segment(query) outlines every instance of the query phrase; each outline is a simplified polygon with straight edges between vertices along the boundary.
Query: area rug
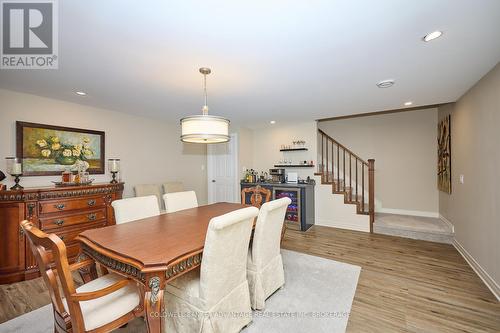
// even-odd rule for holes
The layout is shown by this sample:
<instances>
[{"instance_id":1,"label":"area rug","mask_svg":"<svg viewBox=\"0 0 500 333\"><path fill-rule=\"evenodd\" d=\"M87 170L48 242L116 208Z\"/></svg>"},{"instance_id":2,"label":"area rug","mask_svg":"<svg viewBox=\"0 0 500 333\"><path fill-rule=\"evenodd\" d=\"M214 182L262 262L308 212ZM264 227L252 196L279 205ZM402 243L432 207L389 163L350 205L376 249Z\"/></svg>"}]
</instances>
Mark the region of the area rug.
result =
<instances>
[{"instance_id":1,"label":"area rug","mask_svg":"<svg viewBox=\"0 0 500 333\"><path fill-rule=\"evenodd\" d=\"M316 332L341 333L345 332L361 268L356 266L292 251L282 250L285 269L285 286L266 300L266 308L262 311L255 311L253 322L241 332L246 333L269 332ZM1 324L0 329L1 333L21 332L26 333L53 333L53 321L52 306L50 304ZM142 333L146 332L144 321L137 318L126 327L115 332L120 333Z\"/></svg>"}]
</instances>

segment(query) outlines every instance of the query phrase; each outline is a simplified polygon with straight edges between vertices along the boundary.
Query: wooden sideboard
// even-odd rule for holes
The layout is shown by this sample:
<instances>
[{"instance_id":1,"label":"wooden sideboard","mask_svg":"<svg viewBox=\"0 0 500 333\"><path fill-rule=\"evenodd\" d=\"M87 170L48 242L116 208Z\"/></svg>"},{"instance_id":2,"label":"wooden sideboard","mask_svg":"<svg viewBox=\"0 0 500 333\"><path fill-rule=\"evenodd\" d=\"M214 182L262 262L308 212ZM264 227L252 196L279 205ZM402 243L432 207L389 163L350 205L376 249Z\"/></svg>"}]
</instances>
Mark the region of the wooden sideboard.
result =
<instances>
[{"instance_id":1,"label":"wooden sideboard","mask_svg":"<svg viewBox=\"0 0 500 333\"><path fill-rule=\"evenodd\" d=\"M82 231L101 227L115 223L111 202L122 197L123 183L111 184L107 183L87 186L52 187L38 188L28 188L18 191L0 191L0 284L9 283L31 279L39 276L38 270L35 259L20 226L21 220L29 220L35 223L43 231L56 234L67 244L67 254L70 262L74 262L79 252L79 244L73 239Z\"/></svg>"}]
</instances>

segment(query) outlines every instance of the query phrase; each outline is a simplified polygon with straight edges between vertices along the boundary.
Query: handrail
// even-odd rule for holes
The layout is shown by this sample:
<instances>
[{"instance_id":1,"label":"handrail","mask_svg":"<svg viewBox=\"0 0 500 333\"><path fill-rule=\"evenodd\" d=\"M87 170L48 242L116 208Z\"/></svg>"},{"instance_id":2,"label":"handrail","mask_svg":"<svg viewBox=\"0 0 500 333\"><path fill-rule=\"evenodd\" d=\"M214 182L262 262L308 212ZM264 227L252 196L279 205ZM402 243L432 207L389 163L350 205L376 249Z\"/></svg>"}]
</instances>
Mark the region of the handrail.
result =
<instances>
[{"instance_id":1,"label":"handrail","mask_svg":"<svg viewBox=\"0 0 500 333\"><path fill-rule=\"evenodd\" d=\"M367 166L368 166L368 162L363 159L354 153L348 148L341 144L337 141L324 132L320 129L318 129L319 132L328 139L330 140L340 147L345 150L349 153L354 157Z\"/></svg>"}]
</instances>

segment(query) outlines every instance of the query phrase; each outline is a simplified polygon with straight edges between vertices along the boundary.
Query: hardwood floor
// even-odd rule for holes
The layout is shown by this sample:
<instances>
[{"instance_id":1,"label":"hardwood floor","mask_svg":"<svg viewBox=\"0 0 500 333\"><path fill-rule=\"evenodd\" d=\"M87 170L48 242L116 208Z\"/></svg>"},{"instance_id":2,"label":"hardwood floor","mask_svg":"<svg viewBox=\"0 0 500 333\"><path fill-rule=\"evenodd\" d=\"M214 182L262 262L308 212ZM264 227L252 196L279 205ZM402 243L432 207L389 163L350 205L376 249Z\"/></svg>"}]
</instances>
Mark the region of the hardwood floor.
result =
<instances>
[{"instance_id":1,"label":"hardwood floor","mask_svg":"<svg viewBox=\"0 0 500 333\"><path fill-rule=\"evenodd\" d=\"M500 332L500 304L452 245L381 235L315 226L305 233L288 231L282 246L287 249L298 251L360 266L362 268L348 324L347 332L379 332L383 333L396 332Z\"/></svg>"},{"instance_id":2,"label":"hardwood floor","mask_svg":"<svg viewBox=\"0 0 500 333\"><path fill-rule=\"evenodd\" d=\"M288 229L283 242L284 248L361 266L362 269L349 320L347 332L389 333L394 332L500 332L500 304L460 255L451 245L338 229L315 226L305 233ZM0 286L0 323L49 303L49 297L41 279Z\"/></svg>"}]
</instances>

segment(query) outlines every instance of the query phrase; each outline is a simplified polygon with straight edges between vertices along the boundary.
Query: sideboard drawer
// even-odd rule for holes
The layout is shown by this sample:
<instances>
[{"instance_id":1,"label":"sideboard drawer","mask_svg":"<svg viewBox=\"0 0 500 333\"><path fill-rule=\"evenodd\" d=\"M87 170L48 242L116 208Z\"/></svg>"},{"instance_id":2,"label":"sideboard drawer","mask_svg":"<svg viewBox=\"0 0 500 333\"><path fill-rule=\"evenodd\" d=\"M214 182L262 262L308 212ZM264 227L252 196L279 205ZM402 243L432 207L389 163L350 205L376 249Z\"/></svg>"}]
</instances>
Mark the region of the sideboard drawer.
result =
<instances>
[{"instance_id":1,"label":"sideboard drawer","mask_svg":"<svg viewBox=\"0 0 500 333\"><path fill-rule=\"evenodd\" d=\"M39 207L39 213L42 214L61 212L83 209L98 207L102 207L106 205L106 201L104 197L101 196L97 197L92 197L70 200L64 200L44 201L40 202Z\"/></svg>"},{"instance_id":2,"label":"sideboard drawer","mask_svg":"<svg viewBox=\"0 0 500 333\"><path fill-rule=\"evenodd\" d=\"M57 217L44 218L40 218L40 225L42 230L49 230L64 227L94 222L101 221L106 219L106 208L102 208L98 210L92 210L81 213L71 214L58 215Z\"/></svg>"}]
</instances>

